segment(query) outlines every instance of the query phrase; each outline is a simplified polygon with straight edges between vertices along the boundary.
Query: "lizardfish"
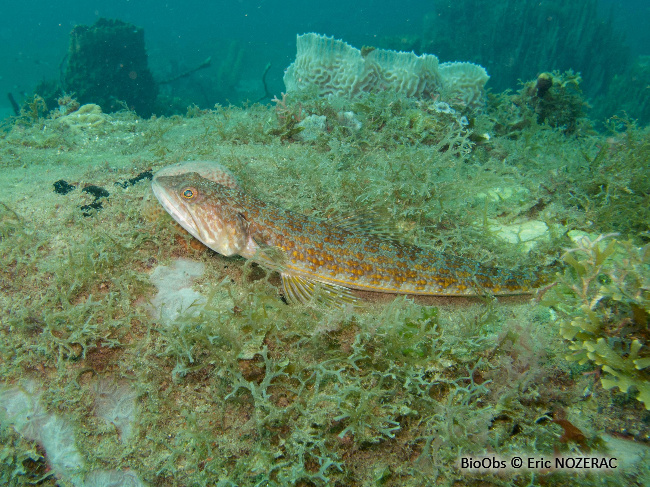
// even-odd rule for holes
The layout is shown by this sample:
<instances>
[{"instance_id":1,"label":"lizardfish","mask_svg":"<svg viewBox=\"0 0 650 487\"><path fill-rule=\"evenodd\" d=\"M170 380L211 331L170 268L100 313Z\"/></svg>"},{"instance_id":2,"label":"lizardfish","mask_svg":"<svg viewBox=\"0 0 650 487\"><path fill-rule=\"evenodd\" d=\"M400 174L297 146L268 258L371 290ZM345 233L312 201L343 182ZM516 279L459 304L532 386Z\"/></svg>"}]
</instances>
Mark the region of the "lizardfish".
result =
<instances>
[{"instance_id":1,"label":"lizardfish","mask_svg":"<svg viewBox=\"0 0 650 487\"><path fill-rule=\"evenodd\" d=\"M447 296L490 295L510 295L530 293L538 283L536 275L485 266L476 261L404 243L373 231L359 219L351 218L317 219L274 206L249 195L241 189L232 173L217 163L209 161L193 161L180 163L158 170L152 181L153 192L166 211L185 229L209 248L225 256L240 255L280 272L285 295L289 300L306 303L318 295L320 299L337 306L356 301L349 289L388 293Z\"/></svg>"}]
</instances>

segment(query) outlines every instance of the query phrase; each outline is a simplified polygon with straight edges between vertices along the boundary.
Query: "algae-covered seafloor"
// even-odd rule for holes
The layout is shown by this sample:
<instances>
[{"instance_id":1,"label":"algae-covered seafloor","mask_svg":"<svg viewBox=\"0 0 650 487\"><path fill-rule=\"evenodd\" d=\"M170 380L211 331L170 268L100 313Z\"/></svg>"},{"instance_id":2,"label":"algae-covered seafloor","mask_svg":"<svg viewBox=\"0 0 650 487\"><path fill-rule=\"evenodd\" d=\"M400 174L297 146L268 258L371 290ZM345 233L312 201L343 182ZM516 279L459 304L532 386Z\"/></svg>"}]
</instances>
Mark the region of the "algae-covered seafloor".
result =
<instances>
[{"instance_id":1,"label":"algae-covered seafloor","mask_svg":"<svg viewBox=\"0 0 650 487\"><path fill-rule=\"evenodd\" d=\"M387 485L645 485L649 484L650 394L648 389L649 237L648 231L650 131L616 119L607 135L596 134L585 119L546 108L547 118L526 102L526 86L518 93L491 96L484 114L468 118L436 101L418 102L385 93L363 95L352 102L284 98L274 105L189 110L186 116L143 120L126 111L107 115L89 105L65 116L24 116L6 123L0 141L1 194L0 199L0 481L7 485ZM205 248L174 223L152 196L149 181L152 171L182 160L215 160L232 170L245 190L280 206L317 217L358 212L383 222L405 241L505 267L537 270L549 275L549 285L535 297L415 300L406 297L364 296L369 305L353 311L284 303L277 275L243 259L223 257ZM617 458L606 471L558 471L542 467L463 469L462 458L500 458L508 462L516 456L535 460L572 457Z\"/></svg>"}]
</instances>

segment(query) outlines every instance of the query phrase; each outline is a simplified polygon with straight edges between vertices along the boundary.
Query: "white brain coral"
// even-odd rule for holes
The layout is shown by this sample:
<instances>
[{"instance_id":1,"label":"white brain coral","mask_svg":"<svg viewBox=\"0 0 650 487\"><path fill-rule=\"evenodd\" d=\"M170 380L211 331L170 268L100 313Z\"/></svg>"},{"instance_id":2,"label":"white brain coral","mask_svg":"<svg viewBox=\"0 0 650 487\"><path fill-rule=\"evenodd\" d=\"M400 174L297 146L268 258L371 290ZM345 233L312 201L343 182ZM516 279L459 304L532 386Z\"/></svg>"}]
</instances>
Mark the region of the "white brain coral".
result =
<instances>
[{"instance_id":1,"label":"white brain coral","mask_svg":"<svg viewBox=\"0 0 650 487\"><path fill-rule=\"evenodd\" d=\"M401 93L409 97L423 98L432 96L440 89L441 81L438 71L438 59L435 55L426 54L419 56L412 53L378 49L374 49L365 57L366 63L376 66L378 73L376 88L380 90L390 90Z\"/></svg>"},{"instance_id":2,"label":"white brain coral","mask_svg":"<svg viewBox=\"0 0 650 487\"><path fill-rule=\"evenodd\" d=\"M455 106L467 107L474 109L482 107L483 103L484 86L487 82L489 78L486 70L481 66L472 63L464 62L442 63L439 68L440 74L444 80L442 92L442 98Z\"/></svg>"},{"instance_id":3,"label":"white brain coral","mask_svg":"<svg viewBox=\"0 0 650 487\"><path fill-rule=\"evenodd\" d=\"M313 33L297 36L297 53L295 61L285 71L284 80L287 92L311 91L320 96L355 97L362 93L389 90L411 97L426 99L448 94L450 102L472 110L482 106L483 88L489 77L484 68L470 63L447 63L439 66L438 58L431 54L416 55L411 53L371 48L367 53L359 50L340 40Z\"/></svg>"},{"instance_id":4,"label":"white brain coral","mask_svg":"<svg viewBox=\"0 0 650 487\"><path fill-rule=\"evenodd\" d=\"M312 33L297 36L297 53L296 60L287 69L284 76L284 81L288 92L300 91L312 87L316 88L319 95L353 96L368 90L377 83L377 74L373 66L366 64L359 50L342 41Z\"/></svg>"}]
</instances>

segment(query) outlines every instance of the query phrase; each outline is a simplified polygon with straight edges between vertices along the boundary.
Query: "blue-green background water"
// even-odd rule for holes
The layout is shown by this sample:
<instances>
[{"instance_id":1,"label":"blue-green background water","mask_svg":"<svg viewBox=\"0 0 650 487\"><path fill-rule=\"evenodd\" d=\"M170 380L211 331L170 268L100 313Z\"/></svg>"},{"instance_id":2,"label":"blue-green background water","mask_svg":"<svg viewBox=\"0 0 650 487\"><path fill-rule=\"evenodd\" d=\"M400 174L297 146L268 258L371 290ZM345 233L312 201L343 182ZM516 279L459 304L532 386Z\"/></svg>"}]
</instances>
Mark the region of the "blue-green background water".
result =
<instances>
[{"instance_id":1,"label":"blue-green background water","mask_svg":"<svg viewBox=\"0 0 650 487\"><path fill-rule=\"evenodd\" d=\"M50 3L37 0L5 3L0 21L0 118L13 113L6 94L11 92L19 102L29 96L40 81L50 79L58 80L67 50L70 31L78 24L92 25L100 17L119 19L144 28L150 66L156 80L165 79L197 65L211 55L215 67L225 57L228 44L234 42L245 54L239 77L240 93L210 93L210 71L197 74L176 92L186 104L193 103L208 108L216 103L239 102L255 96L257 89L262 96L261 74L269 61L273 64L268 76L269 88L275 95L283 91L282 73L295 57L295 36L309 31L333 36L358 47L365 45L411 49L413 42L397 43L396 39L413 40L426 31L426 21L457 2L411 0L395 2L377 0L306 2L294 0L279 2L270 0L202 2L196 0L160 2L155 0L98 2L74 1ZM650 3L646 0L599 0L599 16L604 24L611 17L614 28L621 34L630 53L629 64L640 55L650 55ZM436 43L422 46L445 61L457 60L482 62L493 76L488 86L500 90L513 84L512 79L495 79L493 66L484 59L475 59L482 47L467 39L467 44L458 47L463 59L446 59L443 52L436 52ZM550 1L534 3L551 11L564 3ZM560 45L557 52L570 51L576 47ZM553 29L554 15L548 14L548 26ZM578 22L573 26L562 25L560 29L581 28ZM530 79L530 74L521 66L523 78ZM469 29L481 30L486 25L477 25ZM495 6L508 4L498 1ZM571 66L558 66L565 70Z\"/></svg>"},{"instance_id":2,"label":"blue-green background water","mask_svg":"<svg viewBox=\"0 0 650 487\"><path fill-rule=\"evenodd\" d=\"M47 6L31 1L3 6L0 22L0 117L13 114L6 93L25 103L44 79L60 84L72 29L104 19L118 19L144 31L150 69L158 82L176 77L212 57L211 66L137 95L158 94L148 121L112 102L116 96L82 98L35 109L0 121L0 481L0 485L240 485L382 485L400 487L427 485L575 485L649 485L650 416L648 395L647 339L640 354L630 352L647 336L650 239L650 128L628 123L629 116L650 123L650 52L648 0L465 0L393 2L280 2L162 3L151 1ZM374 219L398 239L440 252L447 274L432 269L435 282L456 281L457 256L555 279L531 301L529 295L500 300L445 297L429 302L387 295L363 297L364 307L347 313L286 303L278 276L235 256L219 256L177 228L152 193L148 178L169 164L206 158L228 167L250 195L307 216L353 215L364 239ZM443 90L410 100L398 90L330 100L299 89L272 104L269 99L286 90L281 76L296 56L296 34L313 31L353 45L433 53L442 61L470 61L489 70L488 95L471 107ZM554 455L581 452L610 454L628 465L611 475L596 471L582 477L539 471L468 475L457 468L460 455ZM606 132L600 120L626 111ZM120 71L121 64L106 55L99 64ZM287 224L288 238L310 238ZM267 94L261 76L269 63ZM264 102L241 108L245 100ZM129 70L129 80L144 78Z\"/></svg>"}]
</instances>

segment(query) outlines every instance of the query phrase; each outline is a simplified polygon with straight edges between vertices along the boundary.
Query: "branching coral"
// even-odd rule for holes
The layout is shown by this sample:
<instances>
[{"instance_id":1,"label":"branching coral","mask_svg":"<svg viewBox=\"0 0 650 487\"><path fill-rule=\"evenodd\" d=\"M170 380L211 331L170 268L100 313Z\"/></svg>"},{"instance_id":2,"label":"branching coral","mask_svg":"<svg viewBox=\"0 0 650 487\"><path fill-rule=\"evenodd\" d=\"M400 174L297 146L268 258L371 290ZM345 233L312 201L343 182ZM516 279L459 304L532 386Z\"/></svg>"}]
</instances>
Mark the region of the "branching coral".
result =
<instances>
[{"instance_id":1,"label":"branching coral","mask_svg":"<svg viewBox=\"0 0 650 487\"><path fill-rule=\"evenodd\" d=\"M606 389L618 388L622 392L631 393L650 410L650 350L648 346L650 315L650 244L639 249L628 242L621 242L607 235L592 239L585 236L577 239L577 247L566 253L564 259L569 266L559 283L546 300L562 314L561 335L569 341L569 348L574 352L566 358L583 364L590 362L602 369L601 385Z\"/></svg>"}]
</instances>

